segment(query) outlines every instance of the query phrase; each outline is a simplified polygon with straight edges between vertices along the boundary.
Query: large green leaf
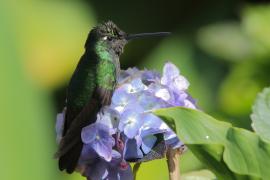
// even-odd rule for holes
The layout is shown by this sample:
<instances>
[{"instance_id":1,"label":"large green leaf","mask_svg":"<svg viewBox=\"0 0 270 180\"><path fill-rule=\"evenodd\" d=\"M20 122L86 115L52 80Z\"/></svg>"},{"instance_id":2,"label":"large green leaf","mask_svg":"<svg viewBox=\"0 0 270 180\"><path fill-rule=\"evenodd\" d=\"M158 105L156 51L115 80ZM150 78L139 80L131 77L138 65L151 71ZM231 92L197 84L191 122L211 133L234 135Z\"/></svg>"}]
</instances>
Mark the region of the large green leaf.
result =
<instances>
[{"instance_id":1,"label":"large green leaf","mask_svg":"<svg viewBox=\"0 0 270 180\"><path fill-rule=\"evenodd\" d=\"M258 96L253 107L253 112L251 116L251 118L253 122L252 126L259 136L266 140L270 142L270 130L269 132L270 126L270 88L265 88Z\"/></svg>"},{"instance_id":2,"label":"large green leaf","mask_svg":"<svg viewBox=\"0 0 270 180\"><path fill-rule=\"evenodd\" d=\"M232 127L231 124L219 121L208 115L200 111L179 107L172 108L162 109L154 112L164 120L170 119L174 119L176 127L176 131L179 137L201 161L205 163L216 175L220 179L266 179L270 176L270 172L267 167L270 167L270 144L267 143L261 140L259 136L252 132L243 129Z\"/></svg>"}]
</instances>

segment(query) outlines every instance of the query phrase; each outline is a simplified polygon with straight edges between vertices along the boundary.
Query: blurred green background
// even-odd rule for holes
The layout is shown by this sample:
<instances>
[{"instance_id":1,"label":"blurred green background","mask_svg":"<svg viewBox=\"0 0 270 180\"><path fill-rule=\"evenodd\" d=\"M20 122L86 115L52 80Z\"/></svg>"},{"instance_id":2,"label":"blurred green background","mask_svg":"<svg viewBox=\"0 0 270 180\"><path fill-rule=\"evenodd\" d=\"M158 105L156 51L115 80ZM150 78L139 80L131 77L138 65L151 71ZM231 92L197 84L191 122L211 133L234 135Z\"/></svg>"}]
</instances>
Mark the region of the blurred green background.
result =
<instances>
[{"instance_id":1,"label":"blurred green background","mask_svg":"<svg viewBox=\"0 0 270 180\"><path fill-rule=\"evenodd\" d=\"M270 76L270 3L259 1L208 0L202 1L189 0L169 1L128 1L122 0L118 1L82 0L73 1L69 0L35 0L7 1L1 0L0 5L0 119L0 180L59 180L63 179L78 180L83 179L79 174L67 175L58 171L57 161L53 159L53 155L56 150L54 127L56 113L61 111L65 100L65 89L69 79L83 51L83 46L89 30L98 23L109 19L113 21L126 32L135 33L140 32L171 31L172 35L167 38L158 38L138 40L131 43L125 48L125 52L121 59L122 68L133 66L161 70L164 63L169 60L176 64L191 83L190 92L197 100L200 108L222 120L227 119L236 126L250 129L250 117L251 107L256 95L264 86L269 86ZM138 179L152 179L161 180L168 179L167 169L165 160L158 160L143 164L138 174ZM181 158L181 171L184 179L190 179L198 174L207 177L213 176L208 171L199 171L206 168L188 151Z\"/></svg>"}]
</instances>

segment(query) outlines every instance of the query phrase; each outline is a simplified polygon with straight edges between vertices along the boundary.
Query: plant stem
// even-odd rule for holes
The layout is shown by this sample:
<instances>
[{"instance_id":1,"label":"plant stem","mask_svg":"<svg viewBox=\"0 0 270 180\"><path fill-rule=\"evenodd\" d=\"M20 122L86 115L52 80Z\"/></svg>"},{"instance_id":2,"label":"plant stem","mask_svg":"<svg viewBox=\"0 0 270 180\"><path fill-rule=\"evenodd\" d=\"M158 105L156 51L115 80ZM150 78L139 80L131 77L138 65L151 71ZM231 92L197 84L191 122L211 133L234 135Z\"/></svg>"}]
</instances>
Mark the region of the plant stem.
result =
<instances>
[{"instance_id":1,"label":"plant stem","mask_svg":"<svg viewBox=\"0 0 270 180\"><path fill-rule=\"evenodd\" d=\"M169 148L167 151L166 155L167 159L167 163L169 172L169 179L172 180L180 180L180 169L179 162L180 156L181 152L180 154L180 149L175 149Z\"/></svg>"},{"instance_id":2,"label":"plant stem","mask_svg":"<svg viewBox=\"0 0 270 180\"><path fill-rule=\"evenodd\" d=\"M134 180L136 180L137 173L141 164L142 163L136 163L133 168L133 170Z\"/></svg>"}]
</instances>

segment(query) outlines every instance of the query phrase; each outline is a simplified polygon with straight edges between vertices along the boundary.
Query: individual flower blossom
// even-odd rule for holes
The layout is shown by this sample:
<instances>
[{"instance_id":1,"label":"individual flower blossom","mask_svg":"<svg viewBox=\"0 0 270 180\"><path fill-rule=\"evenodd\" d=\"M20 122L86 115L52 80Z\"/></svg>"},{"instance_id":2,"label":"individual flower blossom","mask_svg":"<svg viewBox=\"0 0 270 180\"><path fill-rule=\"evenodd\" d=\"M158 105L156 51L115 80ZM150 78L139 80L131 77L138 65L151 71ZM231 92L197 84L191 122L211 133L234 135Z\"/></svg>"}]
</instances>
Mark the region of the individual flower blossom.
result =
<instances>
[{"instance_id":1,"label":"individual flower blossom","mask_svg":"<svg viewBox=\"0 0 270 180\"><path fill-rule=\"evenodd\" d=\"M138 135L140 129L143 122L140 113L144 110L139 106L135 107L132 108L134 109L128 109L123 112L120 118L119 129L120 131L124 132L124 133L127 137L131 139Z\"/></svg>"},{"instance_id":2,"label":"individual flower blossom","mask_svg":"<svg viewBox=\"0 0 270 180\"><path fill-rule=\"evenodd\" d=\"M161 84L168 86L171 90L175 92L184 91L188 89L189 83L184 76L180 75L180 72L177 67L173 64L168 62L169 63L166 63L163 69L163 75L161 79Z\"/></svg>"},{"instance_id":3,"label":"individual flower blossom","mask_svg":"<svg viewBox=\"0 0 270 180\"><path fill-rule=\"evenodd\" d=\"M96 122L99 123L103 124L107 126L108 126L111 131L111 135L112 134L116 133L119 123L120 119L120 115L119 112L114 109L111 108L106 106L97 114L97 118Z\"/></svg>"},{"instance_id":4,"label":"individual flower blossom","mask_svg":"<svg viewBox=\"0 0 270 180\"><path fill-rule=\"evenodd\" d=\"M129 164L122 158L121 154L114 150L112 152L112 159L110 162L103 160L105 159L96 158L95 160L88 164L83 169L83 175L87 177L90 180L133 180L133 176L131 168Z\"/></svg>"},{"instance_id":5,"label":"individual flower blossom","mask_svg":"<svg viewBox=\"0 0 270 180\"><path fill-rule=\"evenodd\" d=\"M107 161L110 161L112 157L112 147L113 147L115 143L113 138L110 134L110 130L109 130L108 126L104 125L100 123L93 123L83 128L81 134L81 138L84 144L86 144L90 146L99 156L103 158Z\"/></svg>"},{"instance_id":6,"label":"individual flower blossom","mask_svg":"<svg viewBox=\"0 0 270 180\"><path fill-rule=\"evenodd\" d=\"M130 83L124 84L123 86L119 87L125 91L125 92L130 93L135 93L145 90L147 88L146 85L145 86L140 78L135 78L137 79L133 79Z\"/></svg>"},{"instance_id":7,"label":"individual flower blossom","mask_svg":"<svg viewBox=\"0 0 270 180\"><path fill-rule=\"evenodd\" d=\"M112 108L119 112L120 113L122 113L126 107L127 105L135 103L136 101L137 100L135 95L127 93L124 89L118 89L120 90L116 90L112 97L112 101L111 108Z\"/></svg>"}]
</instances>

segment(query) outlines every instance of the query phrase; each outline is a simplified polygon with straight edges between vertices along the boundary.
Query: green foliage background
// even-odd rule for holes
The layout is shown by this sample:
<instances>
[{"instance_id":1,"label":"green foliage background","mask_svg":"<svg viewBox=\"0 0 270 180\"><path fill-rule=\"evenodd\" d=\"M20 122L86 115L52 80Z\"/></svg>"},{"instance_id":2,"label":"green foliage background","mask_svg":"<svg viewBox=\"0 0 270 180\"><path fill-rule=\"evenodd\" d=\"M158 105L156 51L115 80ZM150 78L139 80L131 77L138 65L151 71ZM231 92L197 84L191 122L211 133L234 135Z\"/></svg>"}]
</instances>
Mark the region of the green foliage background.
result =
<instances>
[{"instance_id":1,"label":"green foliage background","mask_svg":"<svg viewBox=\"0 0 270 180\"><path fill-rule=\"evenodd\" d=\"M0 179L15 180L43 179L47 180L58 179L69 179L76 180L83 179L77 173L71 176L58 172L57 163L53 158L56 147L54 129L55 115L63 108L65 97L65 87L83 51L83 46L88 32L96 23L106 20L111 19L124 30L131 33L140 32L171 31L172 35L168 38L154 39L145 39L132 42L125 49L125 53L121 58L122 68L137 66L160 70L164 63L169 60L176 64L191 83L190 92L194 98L198 99L198 104L201 109L219 119L230 123L235 127L251 130L251 108L256 96L265 86L269 86L270 74L270 4L258 2L232 1L223 0L219 1L190 1L186 0L174 1L115 1L82 0L78 1L42 0L2 0L0 4L0 20L1 24L0 33L0 135ZM204 170L209 168L205 162L196 158L190 150L181 157L181 171L185 180L196 177L211 179L215 177L211 172ZM165 160L158 160L143 164L138 174L138 179L152 179L163 180L168 178L167 169ZM260 110L264 108L269 110L269 106L262 103L252 109L258 114L252 116L254 127L260 136L269 141L269 135L263 132L267 132Z\"/></svg>"}]
</instances>

